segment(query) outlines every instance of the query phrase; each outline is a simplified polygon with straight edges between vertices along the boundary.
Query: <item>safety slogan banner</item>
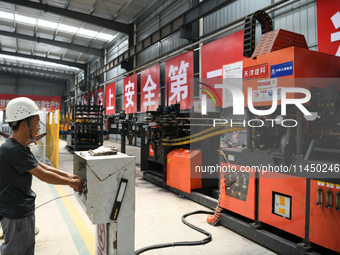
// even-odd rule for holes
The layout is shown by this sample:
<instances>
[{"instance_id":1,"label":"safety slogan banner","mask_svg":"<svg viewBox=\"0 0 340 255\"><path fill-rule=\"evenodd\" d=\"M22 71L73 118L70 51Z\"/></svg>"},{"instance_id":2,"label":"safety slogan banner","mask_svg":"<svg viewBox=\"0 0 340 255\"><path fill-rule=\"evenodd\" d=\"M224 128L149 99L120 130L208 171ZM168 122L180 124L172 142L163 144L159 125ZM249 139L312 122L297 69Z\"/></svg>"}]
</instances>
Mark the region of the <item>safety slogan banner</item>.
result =
<instances>
[{"instance_id":1,"label":"safety slogan banner","mask_svg":"<svg viewBox=\"0 0 340 255\"><path fill-rule=\"evenodd\" d=\"M96 105L101 106L99 105L103 105L104 101L104 92L103 87L99 87L101 88L98 88L96 92L97 96L97 100Z\"/></svg>"},{"instance_id":2,"label":"safety slogan banner","mask_svg":"<svg viewBox=\"0 0 340 255\"><path fill-rule=\"evenodd\" d=\"M333 55L340 56L340 0L317 0L317 18L318 40L318 51L320 52L327 53Z\"/></svg>"},{"instance_id":3,"label":"safety slogan banner","mask_svg":"<svg viewBox=\"0 0 340 255\"><path fill-rule=\"evenodd\" d=\"M106 87L106 115L111 115L115 114L115 104L116 86L115 81L114 83L108 84Z\"/></svg>"},{"instance_id":4,"label":"safety slogan banner","mask_svg":"<svg viewBox=\"0 0 340 255\"><path fill-rule=\"evenodd\" d=\"M5 94L0 94L0 110L5 111L7 105L10 100L14 98L21 97L27 97L31 99L36 103L40 110L41 109L46 108L47 112L53 111L62 109L61 108L61 97L57 96L49 96L29 95L25 95Z\"/></svg>"},{"instance_id":5,"label":"safety slogan banner","mask_svg":"<svg viewBox=\"0 0 340 255\"><path fill-rule=\"evenodd\" d=\"M159 94L160 72L160 66L156 65L141 72L141 103L140 112L152 111L156 111L158 107L159 101Z\"/></svg>"},{"instance_id":6,"label":"safety slogan banner","mask_svg":"<svg viewBox=\"0 0 340 255\"><path fill-rule=\"evenodd\" d=\"M228 64L239 61L246 58L243 55L243 44L244 30L239 31L234 33L226 36L222 38L206 44L201 47L201 54L202 78L222 78L222 66Z\"/></svg>"},{"instance_id":7,"label":"safety slogan banner","mask_svg":"<svg viewBox=\"0 0 340 255\"><path fill-rule=\"evenodd\" d=\"M190 109L192 100L190 85L190 81L193 77L193 50L186 53L169 60L165 64L165 72L166 84L165 88L166 98L168 100L168 104L171 105L179 102L181 109Z\"/></svg>"},{"instance_id":8,"label":"safety slogan banner","mask_svg":"<svg viewBox=\"0 0 340 255\"><path fill-rule=\"evenodd\" d=\"M124 107L125 113L136 113L137 111L137 73L126 78L124 78Z\"/></svg>"}]
</instances>

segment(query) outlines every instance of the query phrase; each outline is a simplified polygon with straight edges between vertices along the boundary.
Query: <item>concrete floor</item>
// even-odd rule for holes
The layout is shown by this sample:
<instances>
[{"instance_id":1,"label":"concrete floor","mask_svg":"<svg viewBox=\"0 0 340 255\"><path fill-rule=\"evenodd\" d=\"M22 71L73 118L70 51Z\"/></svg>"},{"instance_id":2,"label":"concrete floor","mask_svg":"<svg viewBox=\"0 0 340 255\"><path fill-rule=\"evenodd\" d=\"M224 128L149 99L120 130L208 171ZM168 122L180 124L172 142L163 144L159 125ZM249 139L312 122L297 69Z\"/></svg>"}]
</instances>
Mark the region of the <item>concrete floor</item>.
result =
<instances>
[{"instance_id":1,"label":"concrete floor","mask_svg":"<svg viewBox=\"0 0 340 255\"><path fill-rule=\"evenodd\" d=\"M68 187L51 185L42 182L34 178L33 189L37 194L36 207L36 225L40 231L36 238L36 255L56 255L95 254L95 227L88 218L73 195L73 190ZM137 166L136 171L136 201L135 224L135 250L150 245L169 242L198 240L205 239L204 235L197 232L184 225L181 221L181 216L186 213L198 210L210 210L202 206L141 179L142 174ZM187 217L189 222L212 233L212 241L206 245L169 248L148 251L142 254L154 255L187 254L204 255L208 254L221 255L246 255L250 254L254 255L275 254L269 250L221 226L214 227L206 223L206 214ZM67 172L73 172L73 155L65 150L66 141L60 140L59 168ZM139 147L127 146L127 154L136 155L136 164L140 163ZM107 140L104 144L114 145L120 149L120 144ZM60 195L64 197L59 199Z\"/></svg>"}]
</instances>

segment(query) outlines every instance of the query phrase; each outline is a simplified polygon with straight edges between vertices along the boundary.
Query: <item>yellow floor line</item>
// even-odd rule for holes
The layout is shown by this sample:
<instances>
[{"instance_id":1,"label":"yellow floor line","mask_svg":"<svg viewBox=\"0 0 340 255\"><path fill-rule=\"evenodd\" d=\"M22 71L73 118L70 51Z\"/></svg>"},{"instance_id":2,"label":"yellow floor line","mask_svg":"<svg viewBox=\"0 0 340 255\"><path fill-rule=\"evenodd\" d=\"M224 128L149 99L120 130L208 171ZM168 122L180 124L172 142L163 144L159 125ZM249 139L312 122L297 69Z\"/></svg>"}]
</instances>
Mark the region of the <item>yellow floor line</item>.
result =
<instances>
[{"instance_id":1,"label":"yellow floor line","mask_svg":"<svg viewBox=\"0 0 340 255\"><path fill-rule=\"evenodd\" d=\"M63 197L62 200L70 215L79 232L83 239L87 247L91 254L95 255L95 238L91 231L90 230L73 204L69 197ZM55 187L60 196L66 196L67 194L62 186L55 185Z\"/></svg>"}]
</instances>

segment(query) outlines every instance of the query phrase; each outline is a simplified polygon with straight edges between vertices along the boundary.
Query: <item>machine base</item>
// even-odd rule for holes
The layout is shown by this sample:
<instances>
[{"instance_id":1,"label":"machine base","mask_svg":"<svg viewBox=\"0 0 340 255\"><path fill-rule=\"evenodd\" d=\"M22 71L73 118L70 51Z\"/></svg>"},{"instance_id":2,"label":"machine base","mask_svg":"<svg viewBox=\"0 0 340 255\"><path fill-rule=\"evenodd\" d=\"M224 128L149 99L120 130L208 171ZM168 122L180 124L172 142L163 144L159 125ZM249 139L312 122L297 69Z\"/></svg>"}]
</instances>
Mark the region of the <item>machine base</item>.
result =
<instances>
[{"instance_id":1,"label":"machine base","mask_svg":"<svg viewBox=\"0 0 340 255\"><path fill-rule=\"evenodd\" d=\"M335 252L321 248L324 252L320 253L313 251L313 247L303 243L301 238L296 237L297 241L295 242L278 235L267 229L267 225L260 222L257 223L253 222L249 222L250 220L244 217L240 218L235 214L231 212L223 211L220 216L219 224L251 240L279 254L306 255L318 255L325 254L324 251L328 254L336 254ZM216 193L207 195L199 192L204 192L204 190L199 191L193 191L189 194L169 186L165 184L162 178L151 173L152 172L145 171L143 175L143 179L177 194L180 196L185 197L191 200L207 207L213 210L215 209L218 202L218 190ZM269 228L277 229L269 226Z\"/></svg>"}]
</instances>

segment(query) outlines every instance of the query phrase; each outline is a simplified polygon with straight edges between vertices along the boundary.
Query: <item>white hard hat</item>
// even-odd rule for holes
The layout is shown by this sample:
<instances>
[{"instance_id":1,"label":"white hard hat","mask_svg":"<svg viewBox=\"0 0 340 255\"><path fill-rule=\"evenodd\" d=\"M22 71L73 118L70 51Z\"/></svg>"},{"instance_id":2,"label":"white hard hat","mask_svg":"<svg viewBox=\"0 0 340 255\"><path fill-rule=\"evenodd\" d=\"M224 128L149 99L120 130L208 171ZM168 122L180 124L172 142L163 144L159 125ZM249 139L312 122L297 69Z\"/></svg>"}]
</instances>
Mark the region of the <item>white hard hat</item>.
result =
<instances>
[{"instance_id":1,"label":"white hard hat","mask_svg":"<svg viewBox=\"0 0 340 255\"><path fill-rule=\"evenodd\" d=\"M8 104L6 108L6 122L14 122L28 118L28 117L36 115L42 113L34 101L28 98L24 97L17 97L19 98L12 99Z\"/></svg>"}]
</instances>

